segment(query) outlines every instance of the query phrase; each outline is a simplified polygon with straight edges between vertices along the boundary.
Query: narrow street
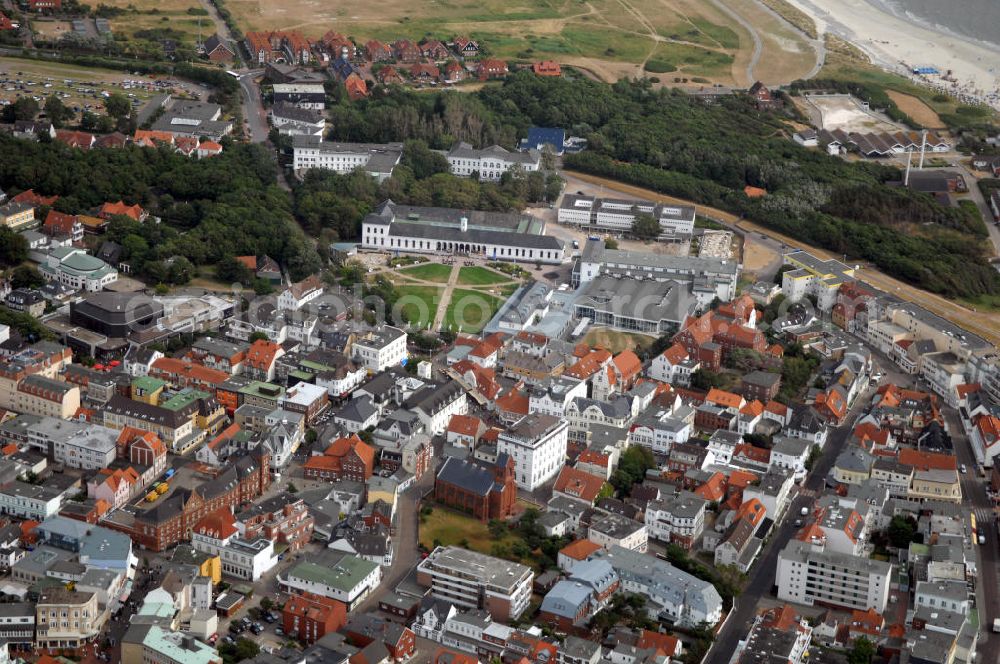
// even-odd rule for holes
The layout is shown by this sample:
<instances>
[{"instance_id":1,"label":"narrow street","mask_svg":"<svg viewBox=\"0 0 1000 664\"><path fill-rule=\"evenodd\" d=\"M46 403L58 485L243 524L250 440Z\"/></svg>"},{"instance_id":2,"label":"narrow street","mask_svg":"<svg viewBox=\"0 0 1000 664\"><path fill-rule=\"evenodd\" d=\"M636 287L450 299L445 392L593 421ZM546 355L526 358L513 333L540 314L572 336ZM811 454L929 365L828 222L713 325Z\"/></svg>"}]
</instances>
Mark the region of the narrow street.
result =
<instances>
[{"instance_id":1,"label":"narrow street","mask_svg":"<svg viewBox=\"0 0 1000 664\"><path fill-rule=\"evenodd\" d=\"M871 391L867 390L858 396L843 425L830 431L823 453L791 502L784 518L775 528L749 573L747 583L740 595L735 599L732 611L716 638L703 664L728 664L738 641L746 635L758 608L759 600L770 595L776 582L775 576L778 555L798 530L793 524L801 508L811 506L814 500L813 496L822 492L825 485L825 480L836 459L847 444L855 421L870 399Z\"/></svg>"},{"instance_id":2,"label":"narrow street","mask_svg":"<svg viewBox=\"0 0 1000 664\"><path fill-rule=\"evenodd\" d=\"M419 561L418 542L419 504L424 495L433 489L434 472L430 469L409 489L399 496L398 500L395 529L392 539L394 553L391 566L383 570L383 580L375 591L353 609L351 613L363 613L376 609L378 599L395 588L411 571Z\"/></svg>"}]
</instances>

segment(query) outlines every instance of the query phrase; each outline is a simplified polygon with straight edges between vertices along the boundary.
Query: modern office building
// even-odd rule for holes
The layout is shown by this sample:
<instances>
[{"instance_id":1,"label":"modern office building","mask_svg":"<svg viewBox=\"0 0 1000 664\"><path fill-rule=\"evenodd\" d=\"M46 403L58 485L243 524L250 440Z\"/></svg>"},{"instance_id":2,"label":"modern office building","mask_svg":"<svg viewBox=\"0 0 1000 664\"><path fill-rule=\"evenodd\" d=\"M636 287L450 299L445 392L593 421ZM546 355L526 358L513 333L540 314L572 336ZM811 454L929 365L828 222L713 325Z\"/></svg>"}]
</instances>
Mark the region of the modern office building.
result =
<instances>
[{"instance_id":1,"label":"modern office building","mask_svg":"<svg viewBox=\"0 0 1000 664\"><path fill-rule=\"evenodd\" d=\"M531 600L533 573L527 566L457 547L438 547L417 566L417 582L430 588L434 597L465 608L486 610L500 623L519 617Z\"/></svg>"}]
</instances>

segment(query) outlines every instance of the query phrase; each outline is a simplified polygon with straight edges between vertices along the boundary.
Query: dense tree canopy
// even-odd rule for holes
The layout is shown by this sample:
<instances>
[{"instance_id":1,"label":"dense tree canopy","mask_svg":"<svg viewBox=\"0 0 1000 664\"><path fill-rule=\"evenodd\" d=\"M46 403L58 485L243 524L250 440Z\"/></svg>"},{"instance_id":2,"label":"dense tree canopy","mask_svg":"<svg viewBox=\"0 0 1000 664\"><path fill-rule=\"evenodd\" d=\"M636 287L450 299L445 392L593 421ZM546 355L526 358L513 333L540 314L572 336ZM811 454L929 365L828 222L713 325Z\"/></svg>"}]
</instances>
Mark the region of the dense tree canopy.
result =
<instances>
[{"instance_id":1,"label":"dense tree canopy","mask_svg":"<svg viewBox=\"0 0 1000 664\"><path fill-rule=\"evenodd\" d=\"M125 216L112 219L107 237L123 245L123 259L152 280L182 284L192 275L194 265L214 264L226 257L238 255L267 255L279 261L297 280L320 269L319 255L292 218L289 196L277 186L275 160L262 145L227 144L222 155L207 160L190 159L167 148L153 149L142 148L75 150L55 143L45 144L0 136L0 186L7 190L32 188L43 195L60 195L59 208L68 213L88 212L108 201L122 200L141 205L164 223L138 223Z\"/></svg>"}]
</instances>

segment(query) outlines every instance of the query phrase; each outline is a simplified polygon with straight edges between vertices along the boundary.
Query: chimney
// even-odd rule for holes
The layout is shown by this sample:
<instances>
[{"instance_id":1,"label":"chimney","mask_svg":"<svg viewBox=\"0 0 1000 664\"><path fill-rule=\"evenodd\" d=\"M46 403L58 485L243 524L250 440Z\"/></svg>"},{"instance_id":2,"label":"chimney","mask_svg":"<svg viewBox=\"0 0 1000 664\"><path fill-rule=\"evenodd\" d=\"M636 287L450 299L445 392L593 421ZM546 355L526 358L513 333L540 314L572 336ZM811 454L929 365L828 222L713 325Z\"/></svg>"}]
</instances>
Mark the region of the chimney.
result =
<instances>
[{"instance_id":1,"label":"chimney","mask_svg":"<svg viewBox=\"0 0 1000 664\"><path fill-rule=\"evenodd\" d=\"M460 218L460 228L463 233L468 231L468 218L464 216Z\"/></svg>"}]
</instances>

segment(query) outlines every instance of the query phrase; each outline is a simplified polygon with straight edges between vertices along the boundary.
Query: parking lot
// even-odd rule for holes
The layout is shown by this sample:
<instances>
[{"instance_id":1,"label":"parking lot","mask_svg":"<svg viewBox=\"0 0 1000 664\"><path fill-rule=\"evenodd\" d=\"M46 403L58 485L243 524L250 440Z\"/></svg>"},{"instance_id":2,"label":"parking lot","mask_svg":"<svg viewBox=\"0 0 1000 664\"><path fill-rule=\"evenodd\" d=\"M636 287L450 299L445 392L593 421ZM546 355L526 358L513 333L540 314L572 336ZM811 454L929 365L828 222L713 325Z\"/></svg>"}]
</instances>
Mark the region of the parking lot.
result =
<instances>
[{"instance_id":1,"label":"parking lot","mask_svg":"<svg viewBox=\"0 0 1000 664\"><path fill-rule=\"evenodd\" d=\"M77 119L85 111L104 115L104 100L113 93L120 93L129 97L135 109L139 109L153 96L166 93L201 98L207 96L207 89L197 84L166 78L157 78L130 73L115 72L40 61L5 58L0 61L0 107L22 98L32 98L42 106L48 97L54 95L73 111Z\"/></svg>"}]
</instances>

